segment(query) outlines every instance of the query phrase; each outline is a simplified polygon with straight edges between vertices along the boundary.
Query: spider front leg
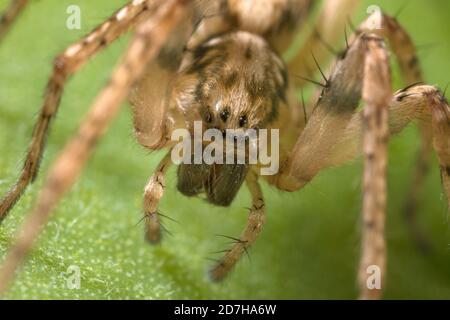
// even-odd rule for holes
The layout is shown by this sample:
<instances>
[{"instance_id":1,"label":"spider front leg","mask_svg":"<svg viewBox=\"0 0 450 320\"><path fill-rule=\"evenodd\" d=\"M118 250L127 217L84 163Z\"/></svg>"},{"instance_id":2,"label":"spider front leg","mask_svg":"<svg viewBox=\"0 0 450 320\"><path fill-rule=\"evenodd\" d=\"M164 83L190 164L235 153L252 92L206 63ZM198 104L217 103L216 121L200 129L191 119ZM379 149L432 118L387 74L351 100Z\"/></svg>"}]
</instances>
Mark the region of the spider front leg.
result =
<instances>
[{"instance_id":1,"label":"spider front leg","mask_svg":"<svg viewBox=\"0 0 450 320\"><path fill-rule=\"evenodd\" d=\"M53 71L49 81L45 92L44 99L37 122L35 126L24 164L20 175L17 181L7 192L0 202L0 222L5 218L8 212L20 198L28 185L34 181L38 173L39 166L45 146L45 141L52 121L57 112L60 102L66 81L92 57L127 31L130 27L134 25L142 14L148 10L148 5L147 1L142 0L132 2L121 9L107 21L99 26L87 36L69 47L54 60Z\"/></svg>"},{"instance_id":2,"label":"spider front leg","mask_svg":"<svg viewBox=\"0 0 450 320\"><path fill-rule=\"evenodd\" d=\"M4 13L0 18L0 41L3 39L5 35L19 15L25 8L28 3L28 0L12 0L10 4Z\"/></svg>"},{"instance_id":3,"label":"spider front leg","mask_svg":"<svg viewBox=\"0 0 450 320\"><path fill-rule=\"evenodd\" d=\"M364 110L365 137L364 148L366 157L364 178L363 233L361 268L366 276L366 266L377 265L384 274L385 268L384 221L386 206L386 178L388 117L387 112L391 96L390 81L390 71L385 47L381 38L363 33L358 36L342 58L336 64L310 119L296 143L292 152L286 159L279 174L268 180L281 189L291 191L298 190L308 183L315 175L325 168L338 164L347 159L348 155L346 151L347 145L344 141L347 134L346 130L362 97L367 106ZM366 298L367 287L365 281L360 281L360 290L362 297ZM379 296L379 289L372 297Z\"/></svg>"},{"instance_id":4,"label":"spider front leg","mask_svg":"<svg viewBox=\"0 0 450 320\"><path fill-rule=\"evenodd\" d=\"M390 91L389 87L390 79L386 53L378 38L361 33L355 39L342 60L338 61L326 86L306 127L298 139L293 151L286 159L278 175L268 180L281 189L291 191L298 190L308 183L317 173L328 167L338 165L353 158L363 151L365 155L363 222L362 230L363 234L362 256L359 275L361 298L379 298L381 291L376 287L367 287L368 273L368 266L378 267L382 278L385 271L384 267L386 256L384 230L386 199L386 147L388 134L397 134L409 123L431 113L434 138L434 146L440 160L441 172L445 191L450 200L449 186L450 138L450 109L444 96L435 87L415 84L398 91L389 103ZM367 107L355 113L362 92Z\"/></svg>"},{"instance_id":5,"label":"spider front leg","mask_svg":"<svg viewBox=\"0 0 450 320\"><path fill-rule=\"evenodd\" d=\"M265 204L261 188L260 187L256 173L250 172L247 177L246 182L252 197L252 206L249 213L246 227L241 235L238 239L234 239L234 244L210 271L211 278L216 281L222 280L231 270L243 255L256 240L261 231L265 221Z\"/></svg>"},{"instance_id":6,"label":"spider front leg","mask_svg":"<svg viewBox=\"0 0 450 320\"><path fill-rule=\"evenodd\" d=\"M344 56L337 62L322 93L306 126L298 138L290 154L285 157L280 158L281 162L280 172L276 175L268 177L269 182L275 185L281 190L292 191L299 190L311 180L323 169L341 162L340 153L333 152L336 144L345 133L345 127L350 120L359 103L361 96L366 51L368 41L376 41L362 33L351 45Z\"/></svg>"},{"instance_id":7,"label":"spider front leg","mask_svg":"<svg viewBox=\"0 0 450 320\"><path fill-rule=\"evenodd\" d=\"M170 137L175 121L176 115L169 113L169 107L172 102L173 92L186 43L191 35L196 17L191 15L190 18L183 20L177 28L177 33L172 35L164 47L159 57L147 65L141 78L133 85L128 98L132 106L134 130L135 137L142 146L153 151L167 147L170 143ZM158 243L161 238L161 230L160 215L157 210L159 201L163 195L165 184L165 173L172 163L170 151L160 163L156 171L149 180L145 188L143 206L145 216L146 238L150 243ZM192 13L199 14L197 6Z\"/></svg>"},{"instance_id":8,"label":"spider front leg","mask_svg":"<svg viewBox=\"0 0 450 320\"><path fill-rule=\"evenodd\" d=\"M402 104L412 105L422 110L422 113L431 114L431 121L433 136L433 147L437 154L439 161L442 184L447 197L448 207L450 209L450 106L445 96L434 86L422 85L409 88L406 92L402 92L398 97L402 97Z\"/></svg>"},{"instance_id":9,"label":"spider front leg","mask_svg":"<svg viewBox=\"0 0 450 320\"><path fill-rule=\"evenodd\" d=\"M395 135L402 131L405 127L413 121L423 119L424 116L431 115L431 121L430 125L433 133L433 142L430 148L434 147L439 159L443 186L448 196L449 195L448 180L448 170L450 147L449 133L450 131L450 109L447 100L441 91L434 86L418 84L407 87L396 92L389 105L389 131L390 135ZM334 163L339 164L346 160L350 159L361 153L361 146L363 143L361 139L364 125L364 109L354 114L350 122L346 125L346 129L337 143L334 152L341 155L333 158L340 160Z\"/></svg>"},{"instance_id":10,"label":"spider front leg","mask_svg":"<svg viewBox=\"0 0 450 320\"><path fill-rule=\"evenodd\" d=\"M145 218L146 232L146 239L152 243L158 243L161 239L161 225L158 210L158 204L163 195L165 187L165 176L168 169L172 164L171 157L171 152L168 152L159 164L154 174L150 178L145 188L144 194L143 205Z\"/></svg>"},{"instance_id":11,"label":"spider front leg","mask_svg":"<svg viewBox=\"0 0 450 320\"><path fill-rule=\"evenodd\" d=\"M85 120L80 127L78 133L66 146L51 168L43 188L39 195L36 205L19 232L16 240L6 256L5 262L0 270L0 294L4 293L16 270L30 249L46 222L50 217L51 212L61 198L71 187L79 175L99 139L104 134L119 110L121 104L126 98L133 84L143 73L147 64L156 57L179 22L186 18L187 8L191 2L183 0L159 0L146 14L146 19L141 22L136 29L136 33L121 62L115 69L109 82L96 99Z\"/></svg>"}]
</instances>

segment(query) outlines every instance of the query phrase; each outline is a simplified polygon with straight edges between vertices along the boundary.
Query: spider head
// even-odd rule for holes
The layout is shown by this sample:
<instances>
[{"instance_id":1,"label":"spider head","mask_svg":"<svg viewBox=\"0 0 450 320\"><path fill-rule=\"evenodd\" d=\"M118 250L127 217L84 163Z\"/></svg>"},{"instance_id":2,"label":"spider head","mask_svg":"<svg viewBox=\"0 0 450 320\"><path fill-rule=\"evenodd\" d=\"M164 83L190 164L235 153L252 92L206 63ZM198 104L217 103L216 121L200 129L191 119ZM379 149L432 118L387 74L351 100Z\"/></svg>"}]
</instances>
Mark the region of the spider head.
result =
<instances>
[{"instance_id":1,"label":"spider head","mask_svg":"<svg viewBox=\"0 0 450 320\"><path fill-rule=\"evenodd\" d=\"M245 178L249 169L250 145L254 146L258 138L253 135L255 131L250 129L267 128L276 120L279 106L285 102L287 86L287 74L282 60L270 47L263 38L249 33L240 31L214 37L199 46L189 53L182 64L175 94L178 107L184 116L187 128L193 137L199 122L203 130L216 129L226 137L226 146L222 152L228 156L240 154L245 156L245 164L237 162L220 164L216 162L211 163L206 161L198 164L183 164L179 166L178 177L178 191L190 196L204 191L209 202L218 205L227 206L233 200ZM229 141L237 141L229 154ZM251 143L242 143L242 132ZM235 136L230 140L229 129L233 129ZM216 143L215 137L214 142L204 141L203 146Z\"/></svg>"},{"instance_id":2,"label":"spider head","mask_svg":"<svg viewBox=\"0 0 450 320\"><path fill-rule=\"evenodd\" d=\"M188 128L192 128L193 121L202 121L204 130L214 128L225 133L227 129L251 129L262 128L268 125L277 118L279 104L285 102L288 83L285 67L281 59L267 44L261 37L245 32L235 32L210 39L192 51L183 63L177 91L177 103L183 112Z\"/></svg>"}]
</instances>

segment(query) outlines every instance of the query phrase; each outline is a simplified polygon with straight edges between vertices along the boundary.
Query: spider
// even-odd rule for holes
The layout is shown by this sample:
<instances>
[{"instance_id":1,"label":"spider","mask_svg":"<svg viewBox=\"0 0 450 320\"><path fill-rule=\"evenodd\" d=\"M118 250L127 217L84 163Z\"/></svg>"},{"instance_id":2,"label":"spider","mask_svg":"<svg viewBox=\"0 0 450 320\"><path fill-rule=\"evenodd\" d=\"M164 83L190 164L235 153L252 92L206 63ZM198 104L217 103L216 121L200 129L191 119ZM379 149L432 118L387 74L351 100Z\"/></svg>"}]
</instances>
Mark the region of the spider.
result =
<instances>
[{"instance_id":1,"label":"spider","mask_svg":"<svg viewBox=\"0 0 450 320\"><path fill-rule=\"evenodd\" d=\"M101 91L75 136L69 141L52 166L34 208L22 227L0 270L0 292L4 292L17 269L50 216L53 208L74 183L95 147L128 96L132 106L136 139L143 146L151 150L168 149L168 153L159 164L145 187L143 204L147 239L154 243L161 239L161 228L158 204L164 193L166 172L173 163L170 152L174 145L170 135L178 128L185 128L192 133L195 122L201 121L203 127L223 132L230 129L280 129L280 168L275 175L259 175L261 164L179 164L177 171L177 189L188 197L204 194L212 205L228 206L245 181L252 195L247 224L239 237L233 238L234 244L210 270L212 280L222 280L256 240L262 229L265 219L265 202L259 183L260 178L280 190L291 192L300 190L321 171L349 160L362 153L364 161L361 258L358 276L360 297L364 299L381 298L382 287L370 288L367 284L369 267L376 266L384 273L386 261L385 229L387 146L389 136L396 134L412 121L419 119L423 142L417 175L419 180L430 144L434 146L439 159L443 186L449 199L450 188L450 109L444 94L437 87L424 84L419 62L411 39L396 19L380 12L372 13L348 38L345 32L345 49L337 55L327 78L319 66L326 61L326 48L343 34L347 17L357 6L358 0L324 1L315 29L307 39L305 45L290 62L284 62L280 54L288 49L293 39L314 7L314 0L132 0L81 40L71 45L54 60L53 71L47 86L41 111L21 174L16 184L7 191L0 204L0 220L4 219L27 187L36 177L49 126L57 111L65 83L74 74L91 58L129 30L133 30L134 36L105 88ZM0 39L27 4L27 0L14 0L0 22ZM406 87L392 94L389 49L397 58ZM319 89L307 104L295 94L310 82L317 84ZM310 80L319 70L325 83ZM361 100L364 106L358 109Z\"/></svg>"}]
</instances>

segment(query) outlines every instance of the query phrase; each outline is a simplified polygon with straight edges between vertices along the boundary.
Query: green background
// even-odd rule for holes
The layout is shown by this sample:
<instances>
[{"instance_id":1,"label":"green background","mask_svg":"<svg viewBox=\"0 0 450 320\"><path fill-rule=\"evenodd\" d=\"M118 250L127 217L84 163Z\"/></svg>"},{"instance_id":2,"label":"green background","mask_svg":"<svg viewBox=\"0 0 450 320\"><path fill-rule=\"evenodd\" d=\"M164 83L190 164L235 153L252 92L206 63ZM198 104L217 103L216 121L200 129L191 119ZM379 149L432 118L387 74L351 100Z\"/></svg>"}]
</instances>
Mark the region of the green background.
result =
<instances>
[{"instance_id":1,"label":"green background","mask_svg":"<svg viewBox=\"0 0 450 320\"><path fill-rule=\"evenodd\" d=\"M242 190L230 208L213 207L200 199L186 199L175 190L175 171L171 169L167 183L168 188L160 206L162 212L176 219L179 223L166 221L167 228L173 233L158 246L151 246L143 240L143 224L136 225L141 216L141 199L143 187L163 153L150 154L138 145L133 137L130 110L125 105L120 115L98 148L82 176L68 196L62 201L6 297L11 298L153 299L158 298L246 298L259 299L272 298L329 299L358 297L355 282L359 253L359 218L361 203L361 161L357 160L342 167L326 170L304 189L293 194L283 193L264 185L267 202L267 223L260 238L251 250L251 260L244 258L226 281L219 284L210 283L206 271L215 255L210 253L226 248L227 240L214 235L219 234L238 236L244 225L250 200L247 190ZM0 193L4 192L17 176L41 101L54 56L106 18L126 1L122 0L44 0L32 2L0 47ZM416 128L411 126L391 141L389 159L389 206L387 223L388 259L386 298L450 298L450 236L445 196L442 192L436 160L424 186L419 215L420 224L433 243L433 254L425 255L417 250L411 241L401 210L411 180L410 176L419 140ZM126 45L129 37L124 37L90 62L68 83L57 118L53 126L39 178L0 227L0 260L4 257L6 248L10 245L15 231L31 208L49 165L67 140L71 136ZM443 0L411 0L399 18L421 49L419 53L427 80L443 87L449 82L450 26L450 2ZM78 4L82 10L82 30L65 29L66 9L69 4ZM364 1L354 22L361 22L368 4L379 4L386 12L394 14L405 1L376 1ZM69 290L66 286L67 268L71 265L79 265L82 275L81 290ZM0 0L0 10L4 9L8 1ZM403 85L396 80L395 87L399 88Z\"/></svg>"}]
</instances>

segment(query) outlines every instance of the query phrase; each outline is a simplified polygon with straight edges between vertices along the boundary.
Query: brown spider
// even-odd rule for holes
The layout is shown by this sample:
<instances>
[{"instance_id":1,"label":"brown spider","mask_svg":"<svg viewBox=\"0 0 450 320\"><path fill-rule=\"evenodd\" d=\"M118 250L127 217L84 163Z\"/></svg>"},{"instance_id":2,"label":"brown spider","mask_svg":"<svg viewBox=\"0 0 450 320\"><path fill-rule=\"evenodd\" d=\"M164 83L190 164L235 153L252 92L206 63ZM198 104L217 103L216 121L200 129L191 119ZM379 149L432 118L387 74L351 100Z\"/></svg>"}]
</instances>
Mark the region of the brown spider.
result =
<instances>
[{"instance_id":1,"label":"brown spider","mask_svg":"<svg viewBox=\"0 0 450 320\"><path fill-rule=\"evenodd\" d=\"M311 78L320 63L325 61L324 38L330 45L343 32L346 18L356 7L358 0L325 1L315 29L304 46L290 63L284 64L278 53L286 50L313 6L313 0L133 0L84 38L69 47L55 59L53 73L49 81L40 115L22 172L17 182L0 202L0 220L4 219L26 188L36 177L49 125L57 110L66 80L93 56L131 28L134 32L134 37L109 82L97 98L77 134L66 146L51 168L33 211L25 222L0 271L0 293L5 291L9 282L48 219L53 208L74 183L99 139L104 134L123 102L128 96L133 106L135 133L140 144L151 150L174 147L170 137L175 128L186 128L192 133L195 121L201 121L204 127L218 130L263 128L280 130L280 170L273 176L260 176L279 190L294 191L301 189L323 169L343 163L362 152L364 156L363 212L361 258L358 280L361 298L380 298L381 289L367 287L367 270L376 265L384 276L386 252L384 234L386 202L387 137L400 132L411 120L420 119L423 142L421 164L425 161L431 140L439 158L444 188L449 197L450 189L450 108L443 94L435 86L424 85L414 45L408 35L395 19L379 12L373 13L346 41L347 46L330 69L330 75L325 82L313 101L307 105L297 102L295 92L306 85L308 79L289 75L288 70ZM220 280L228 273L256 239L265 221L264 199L258 181L260 164L212 164L201 163L178 165L178 190L189 197L204 193L211 204L228 206L245 180L253 199L245 229L233 246L211 270L211 279ZM158 242L161 238L158 204L164 192L166 171L173 162L170 151L159 165L145 188L144 201L147 240ZM391 75L385 39L397 57L406 87L392 94ZM27 0L15 0L1 19L0 34L1 38L15 18L26 5ZM362 110L357 109L361 99L365 105ZM417 180L424 174L420 169L416 174Z\"/></svg>"}]
</instances>

